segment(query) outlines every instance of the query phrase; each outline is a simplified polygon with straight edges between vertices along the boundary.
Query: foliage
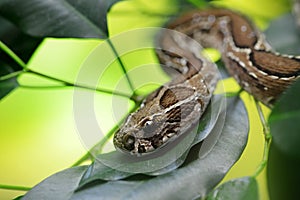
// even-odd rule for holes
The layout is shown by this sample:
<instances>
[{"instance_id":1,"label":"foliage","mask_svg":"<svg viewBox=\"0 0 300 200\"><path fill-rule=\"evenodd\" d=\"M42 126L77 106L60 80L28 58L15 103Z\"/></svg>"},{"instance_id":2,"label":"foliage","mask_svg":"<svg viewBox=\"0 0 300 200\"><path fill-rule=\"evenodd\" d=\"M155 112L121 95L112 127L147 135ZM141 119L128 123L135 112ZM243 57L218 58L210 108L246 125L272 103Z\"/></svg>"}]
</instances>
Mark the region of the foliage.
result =
<instances>
[{"instance_id":1,"label":"foliage","mask_svg":"<svg viewBox=\"0 0 300 200\"><path fill-rule=\"evenodd\" d=\"M228 200L242 200L240 199L247 200L254 200L258 199L258 189L256 179L252 177L243 177L243 178L232 180L225 183L214 190L208 195L207 199L210 200L215 200L219 199Z\"/></svg>"},{"instance_id":2,"label":"foliage","mask_svg":"<svg viewBox=\"0 0 300 200\"><path fill-rule=\"evenodd\" d=\"M219 103L217 115L210 109L217 106L212 104L198 128L188 135L182 138L174 148L163 153L160 157L131 160L115 151L97 156L90 165L72 167L49 177L29 191L22 199L50 199L55 196L59 199L94 199L98 198L123 199L192 199L207 196L207 199L258 199L258 191L256 178L268 161L268 176L271 199L294 198L299 187L298 181L300 177L298 172L300 157L296 147L300 143L298 123L299 119L299 80L286 93L274 108L268 122L273 139L268 157L269 146L271 141L269 133L265 132L266 142L265 156L255 175L233 180L216 187L241 155L247 142L248 126L247 112L243 103L238 97L226 97L226 108ZM131 102L131 108L125 111L125 114L139 105L141 97L153 89L152 87L141 90L135 86L135 78L126 74L132 69L130 59L121 53L123 45L130 45L135 42L118 43L116 35L124 31L141 26L163 26L165 21L179 12L195 6L202 7L208 6L207 1L174 1L166 0L150 3L145 0L132 0L127 2L128 6L111 13L113 6L125 3L118 0L101 0L79 1L66 0L50 1L28 0L1 0L0 5L0 35L0 104L15 90L20 88L48 90L58 90L72 87L87 90L91 93L95 92L101 95L100 102L105 104L105 95L125 98ZM106 49L115 59L111 69L104 77L105 81L97 85L78 81L76 75L82 65L77 68L70 61L71 75L66 71L67 65L59 66L60 62L55 58L46 62L47 50L53 45L55 50L60 49L65 60L76 60L79 56L82 62L98 44L107 45ZM299 41L289 17L278 19L283 21L272 23L266 34L274 41L279 50L292 50L283 45L293 44L293 52L298 52ZM281 0L274 12L266 13L264 9L246 5L250 16L263 28L276 15L289 9L289 5ZM67 38L86 38L81 41L91 41L90 38L96 39L94 44L88 44L86 50L81 49L75 58L66 56L61 41L71 41ZM117 128L121 118L115 126L108 128L105 137L89 151L93 153L99 153ZM276 43L283 40L275 37L273 33L280 33L287 29L286 38L294 38L288 42ZM210 5L235 7L233 1L212 1ZM102 51L98 68L104 71L106 54ZM116 90L113 81L125 77L121 89ZM49 73L46 66L60 68L57 73ZM91 154L87 154L74 165L80 164L89 158ZM125 14L134 16L132 21L126 19ZM48 37L65 38L60 40L44 39ZM150 50L150 57L152 62L156 62ZM268 5L274 1L263 1ZM30 81L24 81L25 74ZM215 102L222 102L215 96ZM88 77L93 77L93 70ZM161 82L168 80L163 77Z\"/></svg>"},{"instance_id":3,"label":"foliage","mask_svg":"<svg viewBox=\"0 0 300 200\"><path fill-rule=\"evenodd\" d=\"M300 126L298 125L300 118L299 94L300 86L300 82L298 79L286 92L284 96L280 99L269 118L269 122L273 139L273 141L270 150L270 156L268 162L268 169L269 173L268 176L270 191L270 195L272 199L280 199L285 198L290 199L294 199L298 197L298 190L300 187L299 183L300 173L299 174L300 160L299 148L300 140Z\"/></svg>"},{"instance_id":4,"label":"foliage","mask_svg":"<svg viewBox=\"0 0 300 200\"><path fill-rule=\"evenodd\" d=\"M192 199L206 194L219 182L241 154L247 141L248 126L246 112L242 102L236 98L230 98L228 102L227 112L222 111L217 122L207 140L213 140L221 132L220 138L206 156L202 151L208 151L202 146L209 145L209 141L204 141L202 145L196 145L190 150L186 156L184 164L179 166L178 160L161 169L153 171L148 171L161 163L168 164L165 160L158 161L161 157L142 161L138 160L134 162L123 163L126 168L114 168L115 166L108 167L101 158L97 158L92 165L88 167L74 168L68 169L50 177L35 187L32 191L28 192L24 199L33 199L37 198L46 199L50 199L54 196L60 199L100 199L108 199L170 199L177 198L181 199L185 198ZM107 160L114 160L116 152L107 154ZM120 154L117 159L129 159ZM241 120L239 126L235 125L236 120ZM131 172L124 172L127 168ZM223 121L225 118L225 123L223 128ZM188 183L194 182L193 186ZM71 179L73 181L63 181ZM183 191L179 193L173 191ZM171 154L168 151L166 155ZM118 190L117 193L112 191Z\"/></svg>"}]
</instances>

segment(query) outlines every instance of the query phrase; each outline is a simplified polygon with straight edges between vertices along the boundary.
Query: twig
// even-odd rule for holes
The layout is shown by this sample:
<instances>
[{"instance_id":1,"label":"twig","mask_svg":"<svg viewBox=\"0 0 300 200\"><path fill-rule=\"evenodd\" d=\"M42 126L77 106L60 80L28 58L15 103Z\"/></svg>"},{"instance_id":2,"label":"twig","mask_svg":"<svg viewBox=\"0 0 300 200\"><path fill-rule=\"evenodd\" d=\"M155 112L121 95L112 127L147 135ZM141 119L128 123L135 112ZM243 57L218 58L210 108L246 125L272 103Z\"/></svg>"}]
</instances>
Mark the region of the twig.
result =
<instances>
[{"instance_id":1,"label":"twig","mask_svg":"<svg viewBox=\"0 0 300 200\"><path fill-rule=\"evenodd\" d=\"M26 64L22 61L22 59L17 56L10 48L1 41L0 42L0 49L1 49L8 55L18 64L23 68L25 69L26 68Z\"/></svg>"},{"instance_id":2,"label":"twig","mask_svg":"<svg viewBox=\"0 0 300 200\"><path fill-rule=\"evenodd\" d=\"M254 177L257 177L264 169L267 165L267 163L269 155L269 151L272 139L270 132L270 130L265 118L263 112L259 103L256 99L255 102L256 106L260 119L261 123L263 127L263 132L265 140L263 156L262 160L259 165L254 175Z\"/></svg>"},{"instance_id":3,"label":"twig","mask_svg":"<svg viewBox=\"0 0 300 200\"><path fill-rule=\"evenodd\" d=\"M0 184L0 189L12 190L27 191L31 190L33 188L29 187L23 186L7 185L4 185Z\"/></svg>"}]
</instances>

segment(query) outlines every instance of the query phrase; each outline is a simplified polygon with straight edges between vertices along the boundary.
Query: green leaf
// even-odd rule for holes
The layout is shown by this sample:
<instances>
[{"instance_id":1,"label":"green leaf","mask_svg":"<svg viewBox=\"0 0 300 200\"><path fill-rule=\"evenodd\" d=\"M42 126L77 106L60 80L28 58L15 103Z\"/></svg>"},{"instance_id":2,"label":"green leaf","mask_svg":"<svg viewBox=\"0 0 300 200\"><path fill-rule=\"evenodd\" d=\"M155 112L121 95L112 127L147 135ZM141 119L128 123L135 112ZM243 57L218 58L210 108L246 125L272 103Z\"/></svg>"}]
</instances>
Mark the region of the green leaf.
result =
<instances>
[{"instance_id":1,"label":"green leaf","mask_svg":"<svg viewBox=\"0 0 300 200\"><path fill-rule=\"evenodd\" d=\"M272 143L270 149L269 157L268 162L267 174L269 193L270 199L274 200L291 199L299 199L300 184L299 179L300 181L300 171L299 173L300 165L300 160L290 156L285 153L274 143Z\"/></svg>"},{"instance_id":2,"label":"green leaf","mask_svg":"<svg viewBox=\"0 0 300 200\"><path fill-rule=\"evenodd\" d=\"M212 136L214 131L218 132L222 130L221 134L213 148L203 156L201 150L203 149L194 147L190 152L197 155L188 155L187 160L181 167L163 175L155 176L149 176L135 175L122 180L108 181L104 181L99 177L93 180L79 189L75 191L74 187L79 185L79 180L84 173L89 175L90 171L86 171L86 167L80 168L80 172L71 168L50 177L33 188L33 190L26 194L24 199L81 199L169 199L193 199L197 197L204 196L214 187L220 182L230 168L240 157L247 142L248 124L247 114L243 103L235 98L228 98L228 109L225 117L225 112L219 116L220 119L225 118L225 126L217 123L208 137ZM108 167L102 166L102 169L110 176L114 171L109 171ZM73 188L72 193L70 188Z\"/></svg>"},{"instance_id":3,"label":"green leaf","mask_svg":"<svg viewBox=\"0 0 300 200\"><path fill-rule=\"evenodd\" d=\"M74 194L74 199L79 199L87 196L90 199L96 199L96 195L110 195L105 193L117 187L124 193L120 198L120 193L117 198L123 199L192 199L204 195L214 187L223 177L235 161L239 158L247 140L248 123L246 113L242 103L232 99L227 102L229 102L228 111L222 133L217 143L211 151L206 156L189 163L169 173L153 178L144 179L137 181L126 180L120 181L109 182L102 184L94 185L86 189L80 191ZM131 190L128 190L128 185L132 186ZM238 126L236 121L239 121Z\"/></svg>"},{"instance_id":4,"label":"green leaf","mask_svg":"<svg viewBox=\"0 0 300 200\"><path fill-rule=\"evenodd\" d=\"M214 190L208 195L207 200L257 200L258 198L258 188L257 183L255 178L251 177L244 177L242 178L236 179L226 182Z\"/></svg>"},{"instance_id":5,"label":"green leaf","mask_svg":"<svg viewBox=\"0 0 300 200\"><path fill-rule=\"evenodd\" d=\"M298 80L281 98L275 106L269 118L269 122L272 136L273 136L273 141L270 148L268 163L268 181L270 198L275 200L288 199L297 199L300 188L299 180L300 176L299 167L300 169L300 154L299 150L300 140L300 128L299 124L300 118L300 108L299 103L300 97L299 93L300 87L300 81ZM296 23L294 18L291 14L287 14L273 21L266 33L267 38L275 49L282 53L292 54L296 55L300 53L300 39L298 30L296 28Z\"/></svg>"},{"instance_id":6,"label":"green leaf","mask_svg":"<svg viewBox=\"0 0 300 200\"><path fill-rule=\"evenodd\" d=\"M119 171L107 166L96 160L95 162L88 167L81 180L79 186L80 187L96 180L103 180L107 181L112 180L118 180L126 178L135 174L132 173Z\"/></svg>"},{"instance_id":7,"label":"green leaf","mask_svg":"<svg viewBox=\"0 0 300 200\"><path fill-rule=\"evenodd\" d=\"M40 40L26 35L19 32L18 27L26 33L33 36L44 37L48 36L61 37L89 37L106 38L108 34L106 15L113 4L120 0L109 0L73 1L66 1L62 0L56 1L40 1L36 0L22 1L19 0L9 1L4 0L0 2L0 21L2 26L0 28L0 39L6 42L11 46L19 53L21 57L27 60L40 41ZM6 75L6 72L9 67L9 73L22 68L14 61L6 55L1 54L0 59L1 71L0 75ZM15 77L4 80L0 78L0 99L6 95L18 85ZM12 25L8 21L14 23L17 27L17 28ZM9 36L7 36L6 32L10 32ZM21 38L21 42L17 40Z\"/></svg>"},{"instance_id":8,"label":"green leaf","mask_svg":"<svg viewBox=\"0 0 300 200\"><path fill-rule=\"evenodd\" d=\"M42 199L46 200L47 199L54 199L65 200L70 199L80 180L80 179L87 167L85 166L79 166L81 167L77 167L71 168L55 174L49 177L44 181L37 187L34 187L33 189L26 193L26 195L21 199L23 200Z\"/></svg>"},{"instance_id":9,"label":"green leaf","mask_svg":"<svg viewBox=\"0 0 300 200\"><path fill-rule=\"evenodd\" d=\"M14 25L2 17L0 15L0 41L1 41L5 44L16 54L26 63L29 59L36 48L41 41L41 39L32 37L23 33ZM11 59L8 59L6 54L4 54L0 53L0 60L2 60L9 64L11 66L18 70L23 68L19 66L15 64L17 63L11 61Z\"/></svg>"},{"instance_id":10,"label":"green leaf","mask_svg":"<svg viewBox=\"0 0 300 200\"><path fill-rule=\"evenodd\" d=\"M279 100L275 106L269 118L269 122L272 136L273 136L273 141L270 148L270 154L268 162L268 180L270 195L271 199L297 199L299 195L298 193L300 189L300 174L299 170L300 166L300 153L299 149L300 141L300 103L299 105L300 97L300 79L293 84Z\"/></svg>"},{"instance_id":11,"label":"green leaf","mask_svg":"<svg viewBox=\"0 0 300 200\"><path fill-rule=\"evenodd\" d=\"M97 0L81 1L63 0L51 1L29 0L25 1L19 0L2 0L0 3L0 15L12 22L23 31L31 36L44 37L73 37L96 38L108 38L108 33L106 17L108 11L113 4L120 0Z\"/></svg>"},{"instance_id":12,"label":"green leaf","mask_svg":"<svg viewBox=\"0 0 300 200\"><path fill-rule=\"evenodd\" d=\"M126 197L125 194L130 194L134 189L138 189L139 186L142 185L143 181L142 180L140 181L114 181L108 182L101 184L101 188L97 187L97 183L98 183L98 187L100 182L95 182L95 184L90 187L80 190L72 195L71 200L78 200L82 199L95 200L108 200L135 199L134 196L130 196ZM155 195L154 194L144 193L143 198L144 199L157 199L156 197L152 198L150 197Z\"/></svg>"},{"instance_id":13,"label":"green leaf","mask_svg":"<svg viewBox=\"0 0 300 200\"><path fill-rule=\"evenodd\" d=\"M113 5L122 0L95 0L83 1L65 0L85 16L94 24L108 36L109 32L107 24L107 14Z\"/></svg>"},{"instance_id":14,"label":"green leaf","mask_svg":"<svg viewBox=\"0 0 300 200\"><path fill-rule=\"evenodd\" d=\"M299 123L300 121L300 92L299 94L300 88L300 79L292 85L278 101L273 110L269 118L269 122L272 136L273 136L273 143L284 153L300 160L300 153L299 149L300 141L300 127Z\"/></svg>"},{"instance_id":15,"label":"green leaf","mask_svg":"<svg viewBox=\"0 0 300 200\"><path fill-rule=\"evenodd\" d=\"M15 76L11 74L13 74L17 71L21 71L25 65L23 61L27 61L40 41L40 39L34 38L24 34L17 28L12 24L0 16L0 22L1 26L0 27L0 100L8 94L15 88L19 86Z\"/></svg>"}]
</instances>

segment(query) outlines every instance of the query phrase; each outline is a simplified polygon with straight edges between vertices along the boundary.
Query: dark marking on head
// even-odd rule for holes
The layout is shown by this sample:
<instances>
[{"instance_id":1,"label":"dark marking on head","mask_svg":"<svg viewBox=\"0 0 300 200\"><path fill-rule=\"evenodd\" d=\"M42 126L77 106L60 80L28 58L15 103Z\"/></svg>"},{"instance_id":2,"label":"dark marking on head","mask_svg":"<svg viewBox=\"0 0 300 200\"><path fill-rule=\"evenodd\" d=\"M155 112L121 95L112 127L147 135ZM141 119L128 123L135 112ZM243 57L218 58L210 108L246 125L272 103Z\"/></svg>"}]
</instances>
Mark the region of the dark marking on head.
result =
<instances>
[{"instance_id":1,"label":"dark marking on head","mask_svg":"<svg viewBox=\"0 0 300 200\"><path fill-rule=\"evenodd\" d=\"M172 90L171 89L167 89L162 96L160 100L160 104L163 108L167 108L177 103L178 101L176 96Z\"/></svg>"},{"instance_id":2,"label":"dark marking on head","mask_svg":"<svg viewBox=\"0 0 300 200\"><path fill-rule=\"evenodd\" d=\"M162 96L160 100L160 104L163 108L167 108L172 106L176 104L176 103L185 99L189 97L194 94L195 91L193 89L184 87L175 87L171 89L167 89Z\"/></svg>"},{"instance_id":3,"label":"dark marking on head","mask_svg":"<svg viewBox=\"0 0 300 200\"><path fill-rule=\"evenodd\" d=\"M258 41L257 34L255 30L249 20L244 17L242 18L241 16L231 13L233 14L230 14L231 19L230 24L230 28L232 33L232 37L236 46L240 48L253 48L257 42Z\"/></svg>"},{"instance_id":4,"label":"dark marking on head","mask_svg":"<svg viewBox=\"0 0 300 200\"><path fill-rule=\"evenodd\" d=\"M250 55L250 59L253 63L256 68L270 75L281 77L286 77L299 76L300 74L300 61L298 60L288 58L277 55L271 52L262 51L254 50Z\"/></svg>"},{"instance_id":5,"label":"dark marking on head","mask_svg":"<svg viewBox=\"0 0 300 200\"><path fill-rule=\"evenodd\" d=\"M166 113L166 122L172 123L176 123L177 121L177 123L181 121L181 108L182 107L179 106L175 107L170 110Z\"/></svg>"}]
</instances>

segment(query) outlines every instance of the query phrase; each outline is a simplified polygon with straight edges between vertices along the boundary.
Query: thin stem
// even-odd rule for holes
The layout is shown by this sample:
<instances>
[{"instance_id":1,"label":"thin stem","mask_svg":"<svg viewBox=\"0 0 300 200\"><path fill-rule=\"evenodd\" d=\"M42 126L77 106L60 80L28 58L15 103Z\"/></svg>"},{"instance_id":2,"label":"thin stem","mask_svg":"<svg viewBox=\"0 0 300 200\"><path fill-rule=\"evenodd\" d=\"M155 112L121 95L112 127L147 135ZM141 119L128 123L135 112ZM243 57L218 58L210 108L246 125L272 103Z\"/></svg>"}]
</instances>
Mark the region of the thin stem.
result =
<instances>
[{"instance_id":1,"label":"thin stem","mask_svg":"<svg viewBox=\"0 0 300 200\"><path fill-rule=\"evenodd\" d=\"M256 106L260 119L261 123L263 127L263 132L265 140L263 156L262 160L259 165L254 175L254 177L257 177L264 169L267 165L267 163L269 155L269 151L272 139L270 132L270 130L265 118L263 112L259 103L256 99L255 102Z\"/></svg>"},{"instance_id":2,"label":"thin stem","mask_svg":"<svg viewBox=\"0 0 300 200\"><path fill-rule=\"evenodd\" d=\"M42 90L51 89L59 89L63 88L63 89L70 86L65 85L49 86L39 86L25 85L21 84L19 85L21 88L36 89L44 89Z\"/></svg>"},{"instance_id":3,"label":"thin stem","mask_svg":"<svg viewBox=\"0 0 300 200\"><path fill-rule=\"evenodd\" d=\"M270 137L270 129L266 120L264 116L263 112L259 103L256 99L255 102L256 106L260 119L260 120L263 126L263 131L264 135L266 138Z\"/></svg>"},{"instance_id":4,"label":"thin stem","mask_svg":"<svg viewBox=\"0 0 300 200\"><path fill-rule=\"evenodd\" d=\"M44 78L49 79L62 83L67 86L69 85L70 86L75 85L73 84L68 82L54 77L40 73L41 72L34 71L30 69L28 69L27 72L30 73L40 76Z\"/></svg>"},{"instance_id":5,"label":"thin stem","mask_svg":"<svg viewBox=\"0 0 300 200\"><path fill-rule=\"evenodd\" d=\"M92 156L90 152L88 152L85 154L79 159L77 161L71 165L71 167L75 167L78 166L84 162L90 159L92 159Z\"/></svg>"},{"instance_id":6,"label":"thin stem","mask_svg":"<svg viewBox=\"0 0 300 200\"><path fill-rule=\"evenodd\" d=\"M65 81L51 76L47 75L31 70L27 70L28 73L30 73L41 76L42 77L56 81L61 83L65 86L71 86L84 89L97 91L100 92L115 95L122 96L130 99L131 97L127 94L120 92L97 88L88 86L84 86L72 83L72 82ZM35 86L31 87L32 89ZM38 88L40 87L35 87L35 88Z\"/></svg>"},{"instance_id":7,"label":"thin stem","mask_svg":"<svg viewBox=\"0 0 300 200\"><path fill-rule=\"evenodd\" d=\"M263 158L258 167L254 175L254 177L256 177L264 170L267 165L269 155L269 151L271 143L271 137L267 139L265 139L264 149Z\"/></svg>"},{"instance_id":8,"label":"thin stem","mask_svg":"<svg viewBox=\"0 0 300 200\"><path fill-rule=\"evenodd\" d=\"M22 70L20 71L16 71L6 75L0 77L0 81L2 81L10 79L15 77L25 72L26 71Z\"/></svg>"},{"instance_id":9,"label":"thin stem","mask_svg":"<svg viewBox=\"0 0 300 200\"><path fill-rule=\"evenodd\" d=\"M133 93L133 96L136 96L134 88L131 79L130 81L130 77L128 75L124 64L119 56L119 55L114 45L110 39L109 37L107 40L107 41L116 57L117 57L117 59L121 67L123 73L124 73L129 85L129 86Z\"/></svg>"},{"instance_id":10,"label":"thin stem","mask_svg":"<svg viewBox=\"0 0 300 200\"><path fill-rule=\"evenodd\" d=\"M4 185L0 184L0 189L12 190L27 191L31 190L33 188L29 187L23 186L7 185Z\"/></svg>"},{"instance_id":11,"label":"thin stem","mask_svg":"<svg viewBox=\"0 0 300 200\"><path fill-rule=\"evenodd\" d=\"M1 41L0 42L0 49L1 49L8 55L17 63L23 68L26 68L26 64L13 52L10 48Z\"/></svg>"}]
</instances>

